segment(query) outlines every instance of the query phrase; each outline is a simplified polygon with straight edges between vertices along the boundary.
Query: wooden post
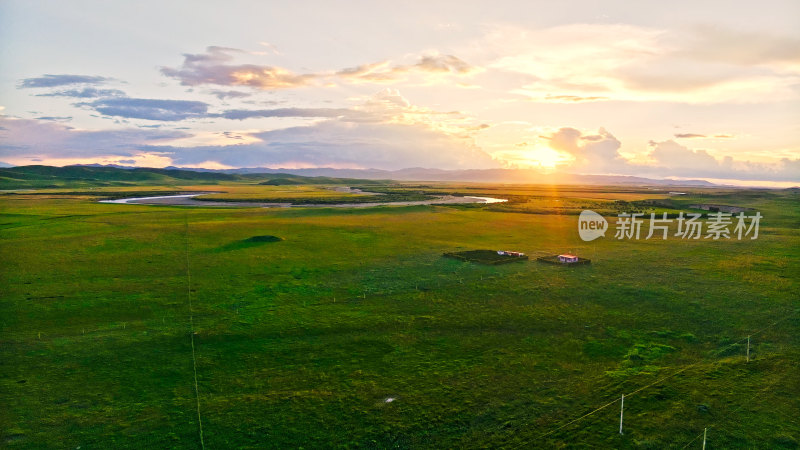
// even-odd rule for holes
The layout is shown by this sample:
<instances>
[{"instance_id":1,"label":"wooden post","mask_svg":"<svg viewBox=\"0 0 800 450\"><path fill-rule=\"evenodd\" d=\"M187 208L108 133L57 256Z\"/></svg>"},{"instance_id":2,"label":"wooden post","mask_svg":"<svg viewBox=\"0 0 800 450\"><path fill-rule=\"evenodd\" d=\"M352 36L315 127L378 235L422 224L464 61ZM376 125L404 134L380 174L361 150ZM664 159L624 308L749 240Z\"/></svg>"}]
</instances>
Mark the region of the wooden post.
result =
<instances>
[{"instance_id":1,"label":"wooden post","mask_svg":"<svg viewBox=\"0 0 800 450\"><path fill-rule=\"evenodd\" d=\"M624 404L624 394L622 394L621 398L620 415L620 419L619 434L622 435L623 433L623 424Z\"/></svg>"},{"instance_id":2,"label":"wooden post","mask_svg":"<svg viewBox=\"0 0 800 450\"><path fill-rule=\"evenodd\" d=\"M750 348L750 336L748 336L747 341L746 359L746 362L749 362Z\"/></svg>"},{"instance_id":3,"label":"wooden post","mask_svg":"<svg viewBox=\"0 0 800 450\"><path fill-rule=\"evenodd\" d=\"M702 449L705 450L706 446L706 440L707 432L707 428L704 428L703 438L703 442Z\"/></svg>"}]
</instances>

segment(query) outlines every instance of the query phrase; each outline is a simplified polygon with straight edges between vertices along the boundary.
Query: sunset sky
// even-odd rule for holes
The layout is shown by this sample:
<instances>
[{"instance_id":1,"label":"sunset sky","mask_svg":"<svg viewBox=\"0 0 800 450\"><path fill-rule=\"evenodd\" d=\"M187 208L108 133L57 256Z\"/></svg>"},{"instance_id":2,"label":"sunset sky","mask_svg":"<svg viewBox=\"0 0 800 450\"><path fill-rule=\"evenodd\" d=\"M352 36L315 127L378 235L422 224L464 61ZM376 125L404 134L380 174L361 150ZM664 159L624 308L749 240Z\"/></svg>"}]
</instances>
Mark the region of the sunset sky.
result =
<instances>
[{"instance_id":1,"label":"sunset sky","mask_svg":"<svg viewBox=\"0 0 800 450\"><path fill-rule=\"evenodd\" d=\"M682 1L360 2L38 1L1 1L0 11L0 161L11 165L96 163L154 167L380 168L539 168L545 172L634 175L658 178L700 178L730 183L781 186L800 184L800 1Z\"/></svg>"}]
</instances>

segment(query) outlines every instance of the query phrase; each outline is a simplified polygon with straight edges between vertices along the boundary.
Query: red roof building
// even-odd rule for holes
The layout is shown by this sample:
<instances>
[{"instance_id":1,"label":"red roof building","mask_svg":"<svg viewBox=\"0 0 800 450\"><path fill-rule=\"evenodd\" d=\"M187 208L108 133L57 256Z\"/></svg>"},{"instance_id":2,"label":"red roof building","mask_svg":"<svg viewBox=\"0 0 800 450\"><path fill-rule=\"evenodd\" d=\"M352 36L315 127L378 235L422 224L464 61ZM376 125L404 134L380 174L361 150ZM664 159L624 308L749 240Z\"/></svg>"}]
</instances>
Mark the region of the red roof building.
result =
<instances>
[{"instance_id":1,"label":"red roof building","mask_svg":"<svg viewBox=\"0 0 800 450\"><path fill-rule=\"evenodd\" d=\"M565 263L571 263L578 262L579 258L575 255L569 254L562 254L557 256L560 262Z\"/></svg>"}]
</instances>

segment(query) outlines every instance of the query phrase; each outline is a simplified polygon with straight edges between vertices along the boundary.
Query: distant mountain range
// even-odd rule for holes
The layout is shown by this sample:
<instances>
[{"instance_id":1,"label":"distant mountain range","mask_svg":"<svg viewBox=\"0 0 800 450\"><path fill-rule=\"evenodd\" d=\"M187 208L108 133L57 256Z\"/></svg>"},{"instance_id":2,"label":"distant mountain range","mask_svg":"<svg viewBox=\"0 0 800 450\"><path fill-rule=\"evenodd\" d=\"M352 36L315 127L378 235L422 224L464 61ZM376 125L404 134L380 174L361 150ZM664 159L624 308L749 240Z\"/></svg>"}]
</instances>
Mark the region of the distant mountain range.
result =
<instances>
[{"instance_id":1,"label":"distant mountain range","mask_svg":"<svg viewBox=\"0 0 800 450\"><path fill-rule=\"evenodd\" d=\"M163 169L148 169L119 166L90 164L66 167L76 167L113 168L127 170L169 171L174 174L178 172L195 172L238 175L290 174L305 177L324 177L369 180L428 181L480 182L514 184L553 184L670 186L696 187L715 186L715 184L704 180L681 180L659 179L631 176L570 174L546 174L530 169L477 169L455 170L420 168L408 168L396 170L315 168L306 169L262 168L212 169L167 167Z\"/></svg>"},{"instance_id":2,"label":"distant mountain range","mask_svg":"<svg viewBox=\"0 0 800 450\"><path fill-rule=\"evenodd\" d=\"M286 173L305 176L353 177L371 179L388 179L402 181L447 181L501 183L512 184L571 184L614 185L701 186L713 186L716 184L703 180L662 180L631 176L564 174L546 174L530 169L480 169L452 170L417 168L408 168L396 170L364 169L341 169L325 168L303 169L279 169L243 168L237 169L223 170L227 173Z\"/></svg>"}]
</instances>

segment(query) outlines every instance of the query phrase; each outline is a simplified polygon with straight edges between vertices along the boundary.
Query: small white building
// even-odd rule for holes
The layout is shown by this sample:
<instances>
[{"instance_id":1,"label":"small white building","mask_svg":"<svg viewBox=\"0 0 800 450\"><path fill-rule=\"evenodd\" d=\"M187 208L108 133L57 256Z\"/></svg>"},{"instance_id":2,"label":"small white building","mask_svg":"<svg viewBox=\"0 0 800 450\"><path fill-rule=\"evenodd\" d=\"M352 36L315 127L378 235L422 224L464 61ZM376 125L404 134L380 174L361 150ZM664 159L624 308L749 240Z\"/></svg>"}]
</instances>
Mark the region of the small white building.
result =
<instances>
[{"instance_id":1,"label":"small white building","mask_svg":"<svg viewBox=\"0 0 800 450\"><path fill-rule=\"evenodd\" d=\"M578 262L578 257L574 255L570 254L560 254L562 255L558 255L558 258L561 263L573 263Z\"/></svg>"}]
</instances>

